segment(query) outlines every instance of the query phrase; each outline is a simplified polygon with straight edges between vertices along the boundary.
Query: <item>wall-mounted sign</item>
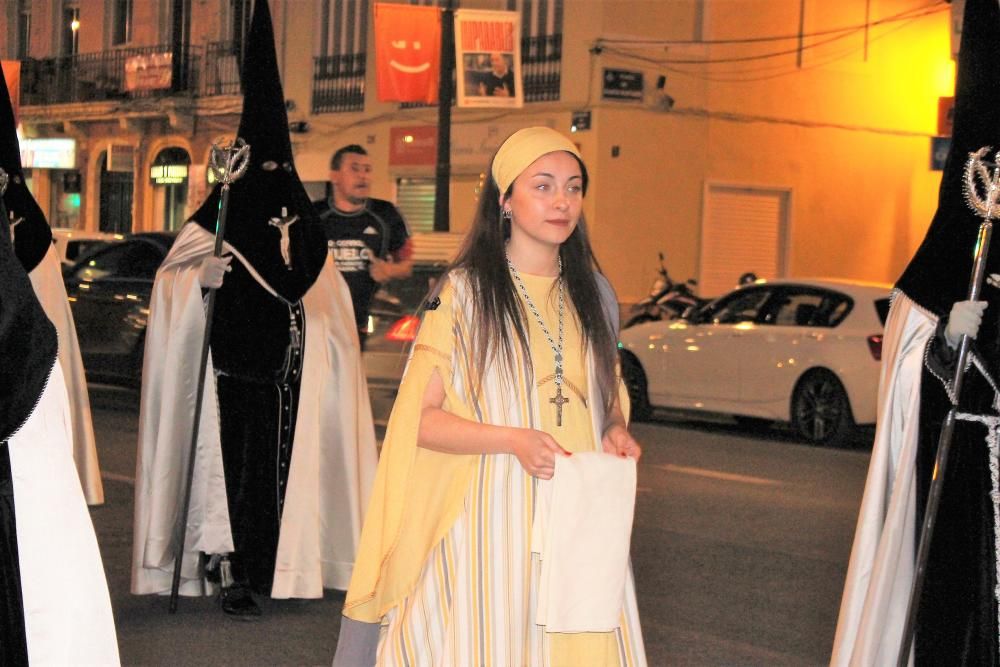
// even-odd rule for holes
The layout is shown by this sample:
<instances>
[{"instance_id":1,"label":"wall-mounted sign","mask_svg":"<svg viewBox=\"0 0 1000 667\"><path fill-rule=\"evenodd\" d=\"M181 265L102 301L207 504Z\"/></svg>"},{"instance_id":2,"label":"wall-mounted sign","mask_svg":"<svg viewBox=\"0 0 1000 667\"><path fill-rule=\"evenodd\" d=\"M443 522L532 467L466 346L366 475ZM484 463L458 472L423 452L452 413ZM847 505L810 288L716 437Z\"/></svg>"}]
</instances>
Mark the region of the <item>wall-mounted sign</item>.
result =
<instances>
[{"instance_id":1,"label":"wall-mounted sign","mask_svg":"<svg viewBox=\"0 0 1000 667\"><path fill-rule=\"evenodd\" d=\"M162 52L129 57L125 61L125 89L129 91L152 90L170 88L172 79L172 52Z\"/></svg>"},{"instance_id":2,"label":"wall-mounted sign","mask_svg":"<svg viewBox=\"0 0 1000 667\"><path fill-rule=\"evenodd\" d=\"M602 98L626 101L643 101L643 73L639 71L612 69L604 68L603 75Z\"/></svg>"},{"instance_id":3,"label":"wall-mounted sign","mask_svg":"<svg viewBox=\"0 0 1000 667\"><path fill-rule=\"evenodd\" d=\"M150 169L150 178L156 184L161 185L182 183L188 176L188 165L180 164L169 164L165 165L153 165Z\"/></svg>"},{"instance_id":4,"label":"wall-mounted sign","mask_svg":"<svg viewBox=\"0 0 1000 667\"><path fill-rule=\"evenodd\" d=\"M390 127L389 164L393 166L411 166L432 165L436 163L437 139L437 126L406 126L408 127Z\"/></svg>"},{"instance_id":5,"label":"wall-mounted sign","mask_svg":"<svg viewBox=\"0 0 1000 667\"><path fill-rule=\"evenodd\" d=\"M931 137L931 154L930 167L932 171L943 171L950 150L951 142L951 137Z\"/></svg>"},{"instance_id":6,"label":"wall-mounted sign","mask_svg":"<svg viewBox=\"0 0 1000 667\"><path fill-rule=\"evenodd\" d=\"M587 110L585 111L576 111L572 112L572 117L570 130L573 132L585 131L591 129L591 111Z\"/></svg>"},{"instance_id":7,"label":"wall-mounted sign","mask_svg":"<svg viewBox=\"0 0 1000 667\"><path fill-rule=\"evenodd\" d=\"M454 125L451 130L451 168L461 170L465 173L480 173L489 163L494 154L504 140L524 125L519 122L502 121L494 123L474 123ZM437 140L437 126L397 126L390 130L390 143L389 166L434 166L436 162ZM550 119L537 124L555 127L556 123Z\"/></svg>"},{"instance_id":8,"label":"wall-mounted sign","mask_svg":"<svg viewBox=\"0 0 1000 667\"><path fill-rule=\"evenodd\" d=\"M76 140L69 138L19 138L21 160L23 168L60 169L72 169L76 167Z\"/></svg>"}]
</instances>

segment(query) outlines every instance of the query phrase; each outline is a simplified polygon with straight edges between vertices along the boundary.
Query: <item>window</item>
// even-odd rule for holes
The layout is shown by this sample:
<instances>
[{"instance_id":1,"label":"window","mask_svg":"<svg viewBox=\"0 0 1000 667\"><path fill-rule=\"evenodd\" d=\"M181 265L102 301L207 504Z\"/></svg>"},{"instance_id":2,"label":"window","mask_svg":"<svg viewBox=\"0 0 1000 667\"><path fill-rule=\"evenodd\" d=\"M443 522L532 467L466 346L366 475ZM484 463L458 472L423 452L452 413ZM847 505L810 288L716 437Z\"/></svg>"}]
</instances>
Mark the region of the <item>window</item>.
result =
<instances>
[{"instance_id":1,"label":"window","mask_svg":"<svg viewBox=\"0 0 1000 667\"><path fill-rule=\"evenodd\" d=\"M773 300L768 304L767 311L761 319L761 323L779 326L822 327L826 328L833 327L841 322L853 306L852 300L844 294L822 290L812 289L785 288L779 291Z\"/></svg>"},{"instance_id":2,"label":"window","mask_svg":"<svg viewBox=\"0 0 1000 667\"><path fill-rule=\"evenodd\" d=\"M360 111L364 108L367 24L370 11L370 0L320 0L319 52L314 61L312 107L312 113Z\"/></svg>"},{"instance_id":3,"label":"window","mask_svg":"<svg viewBox=\"0 0 1000 667\"><path fill-rule=\"evenodd\" d=\"M112 15L112 45L119 45L129 43L132 39L133 0L113 0Z\"/></svg>"},{"instance_id":4,"label":"window","mask_svg":"<svg viewBox=\"0 0 1000 667\"><path fill-rule=\"evenodd\" d=\"M724 297L706 308L698 319L704 323L731 324L756 321L761 308L767 300L771 292L769 288L750 288L737 291Z\"/></svg>"},{"instance_id":5,"label":"window","mask_svg":"<svg viewBox=\"0 0 1000 667\"><path fill-rule=\"evenodd\" d=\"M560 99L561 72L561 55L564 0L506 0L506 10L520 12L522 38L521 51L524 98L525 102L542 101L556 101Z\"/></svg>"},{"instance_id":6,"label":"window","mask_svg":"<svg viewBox=\"0 0 1000 667\"><path fill-rule=\"evenodd\" d=\"M30 44L31 22L30 0L18 0L17 18L16 57L19 60L26 60L29 56Z\"/></svg>"},{"instance_id":7,"label":"window","mask_svg":"<svg viewBox=\"0 0 1000 667\"><path fill-rule=\"evenodd\" d=\"M80 9L76 0L66 0L63 2L61 31L62 37L61 50L62 56L69 56L76 55L79 51L79 30L81 26L80 17Z\"/></svg>"}]
</instances>

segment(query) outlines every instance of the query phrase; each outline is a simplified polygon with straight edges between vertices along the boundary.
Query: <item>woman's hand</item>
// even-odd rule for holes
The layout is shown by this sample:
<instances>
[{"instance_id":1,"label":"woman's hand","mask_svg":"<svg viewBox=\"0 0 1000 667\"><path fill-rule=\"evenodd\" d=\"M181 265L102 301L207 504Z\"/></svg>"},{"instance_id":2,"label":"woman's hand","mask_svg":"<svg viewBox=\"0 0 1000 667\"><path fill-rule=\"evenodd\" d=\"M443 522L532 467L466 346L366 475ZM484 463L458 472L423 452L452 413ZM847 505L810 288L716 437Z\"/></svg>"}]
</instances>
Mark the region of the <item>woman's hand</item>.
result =
<instances>
[{"instance_id":1,"label":"woman's hand","mask_svg":"<svg viewBox=\"0 0 1000 667\"><path fill-rule=\"evenodd\" d=\"M607 428L602 439L603 452L623 457L631 457L637 460L641 457L641 447L628 431L624 424L616 422Z\"/></svg>"},{"instance_id":2,"label":"woman's hand","mask_svg":"<svg viewBox=\"0 0 1000 667\"><path fill-rule=\"evenodd\" d=\"M513 431L511 443L511 451L528 474L546 480L551 479L554 474L555 459L556 455L570 456L571 453L562 448L550 435L544 432L531 429L519 428Z\"/></svg>"}]
</instances>

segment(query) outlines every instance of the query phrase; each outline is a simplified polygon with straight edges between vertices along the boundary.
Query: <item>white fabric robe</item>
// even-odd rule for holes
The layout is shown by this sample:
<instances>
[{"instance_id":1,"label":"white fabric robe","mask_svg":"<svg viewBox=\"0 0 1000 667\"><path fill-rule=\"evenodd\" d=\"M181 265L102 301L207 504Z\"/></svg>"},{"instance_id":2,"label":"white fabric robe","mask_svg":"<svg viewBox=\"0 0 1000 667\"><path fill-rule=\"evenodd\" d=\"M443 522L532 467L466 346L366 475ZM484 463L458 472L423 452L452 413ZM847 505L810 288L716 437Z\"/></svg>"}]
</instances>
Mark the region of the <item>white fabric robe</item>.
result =
<instances>
[{"instance_id":1,"label":"white fabric robe","mask_svg":"<svg viewBox=\"0 0 1000 667\"><path fill-rule=\"evenodd\" d=\"M937 325L937 319L900 292L896 292L885 327L876 434L841 604L830 665L860 667L894 665L897 659L913 576L915 553L915 492L916 458L919 430L921 378L925 348Z\"/></svg>"},{"instance_id":2,"label":"white fabric robe","mask_svg":"<svg viewBox=\"0 0 1000 667\"><path fill-rule=\"evenodd\" d=\"M37 406L25 424L8 441L14 496L18 551L28 656L31 666L98 665L119 665L119 656L113 614L103 566L93 527L72 457L71 418L61 364L55 363Z\"/></svg>"},{"instance_id":3,"label":"white fabric robe","mask_svg":"<svg viewBox=\"0 0 1000 667\"><path fill-rule=\"evenodd\" d=\"M99 505L104 503L103 483L101 479L87 385L75 325L61 273L61 266L55 246L51 246L43 259L31 272L29 276L33 289L46 315L56 328L59 340L58 357L68 390L72 429L73 457L80 479L86 500L89 505Z\"/></svg>"},{"instance_id":4,"label":"white fabric robe","mask_svg":"<svg viewBox=\"0 0 1000 667\"><path fill-rule=\"evenodd\" d=\"M303 365L292 456L279 537L272 598L322 598L324 588L347 589L377 461L374 428L349 291L329 253L322 272L303 299L306 320ZM195 391L205 319L201 288L197 275L202 260L213 252L214 236L191 222L185 226L157 274L151 300L143 374L136 481L132 578L132 593L168 593L173 570L173 530L180 506L191 436ZM198 552L217 553L232 551L221 451L214 376L209 357L182 571L181 594L197 595L203 592L197 566ZM238 252L226 244L224 252L232 252L269 292L273 292Z\"/></svg>"}]
</instances>

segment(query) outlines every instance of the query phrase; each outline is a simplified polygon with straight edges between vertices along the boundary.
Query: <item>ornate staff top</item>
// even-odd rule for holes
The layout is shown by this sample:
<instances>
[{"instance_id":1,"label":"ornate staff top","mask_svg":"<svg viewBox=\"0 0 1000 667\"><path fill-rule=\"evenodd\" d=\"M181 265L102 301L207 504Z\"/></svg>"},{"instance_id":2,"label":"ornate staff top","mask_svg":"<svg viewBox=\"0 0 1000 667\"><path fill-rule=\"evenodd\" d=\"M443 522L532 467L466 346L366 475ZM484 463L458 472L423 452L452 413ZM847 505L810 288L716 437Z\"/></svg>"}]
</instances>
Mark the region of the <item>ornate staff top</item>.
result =
<instances>
[{"instance_id":1,"label":"ornate staff top","mask_svg":"<svg viewBox=\"0 0 1000 667\"><path fill-rule=\"evenodd\" d=\"M243 176L249 166L250 146L241 138L236 138L234 143L221 146L213 144L210 154L209 168L214 175L217 181L226 187Z\"/></svg>"},{"instance_id":2,"label":"ornate staff top","mask_svg":"<svg viewBox=\"0 0 1000 667\"><path fill-rule=\"evenodd\" d=\"M964 193L965 199L970 208L980 217L988 221L1000 216L1000 159L1000 151L996 155L992 163L983 160L984 156L990 151L992 147L986 146L970 154L964 170ZM985 192L981 194L976 182L977 176Z\"/></svg>"}]
</instances>

